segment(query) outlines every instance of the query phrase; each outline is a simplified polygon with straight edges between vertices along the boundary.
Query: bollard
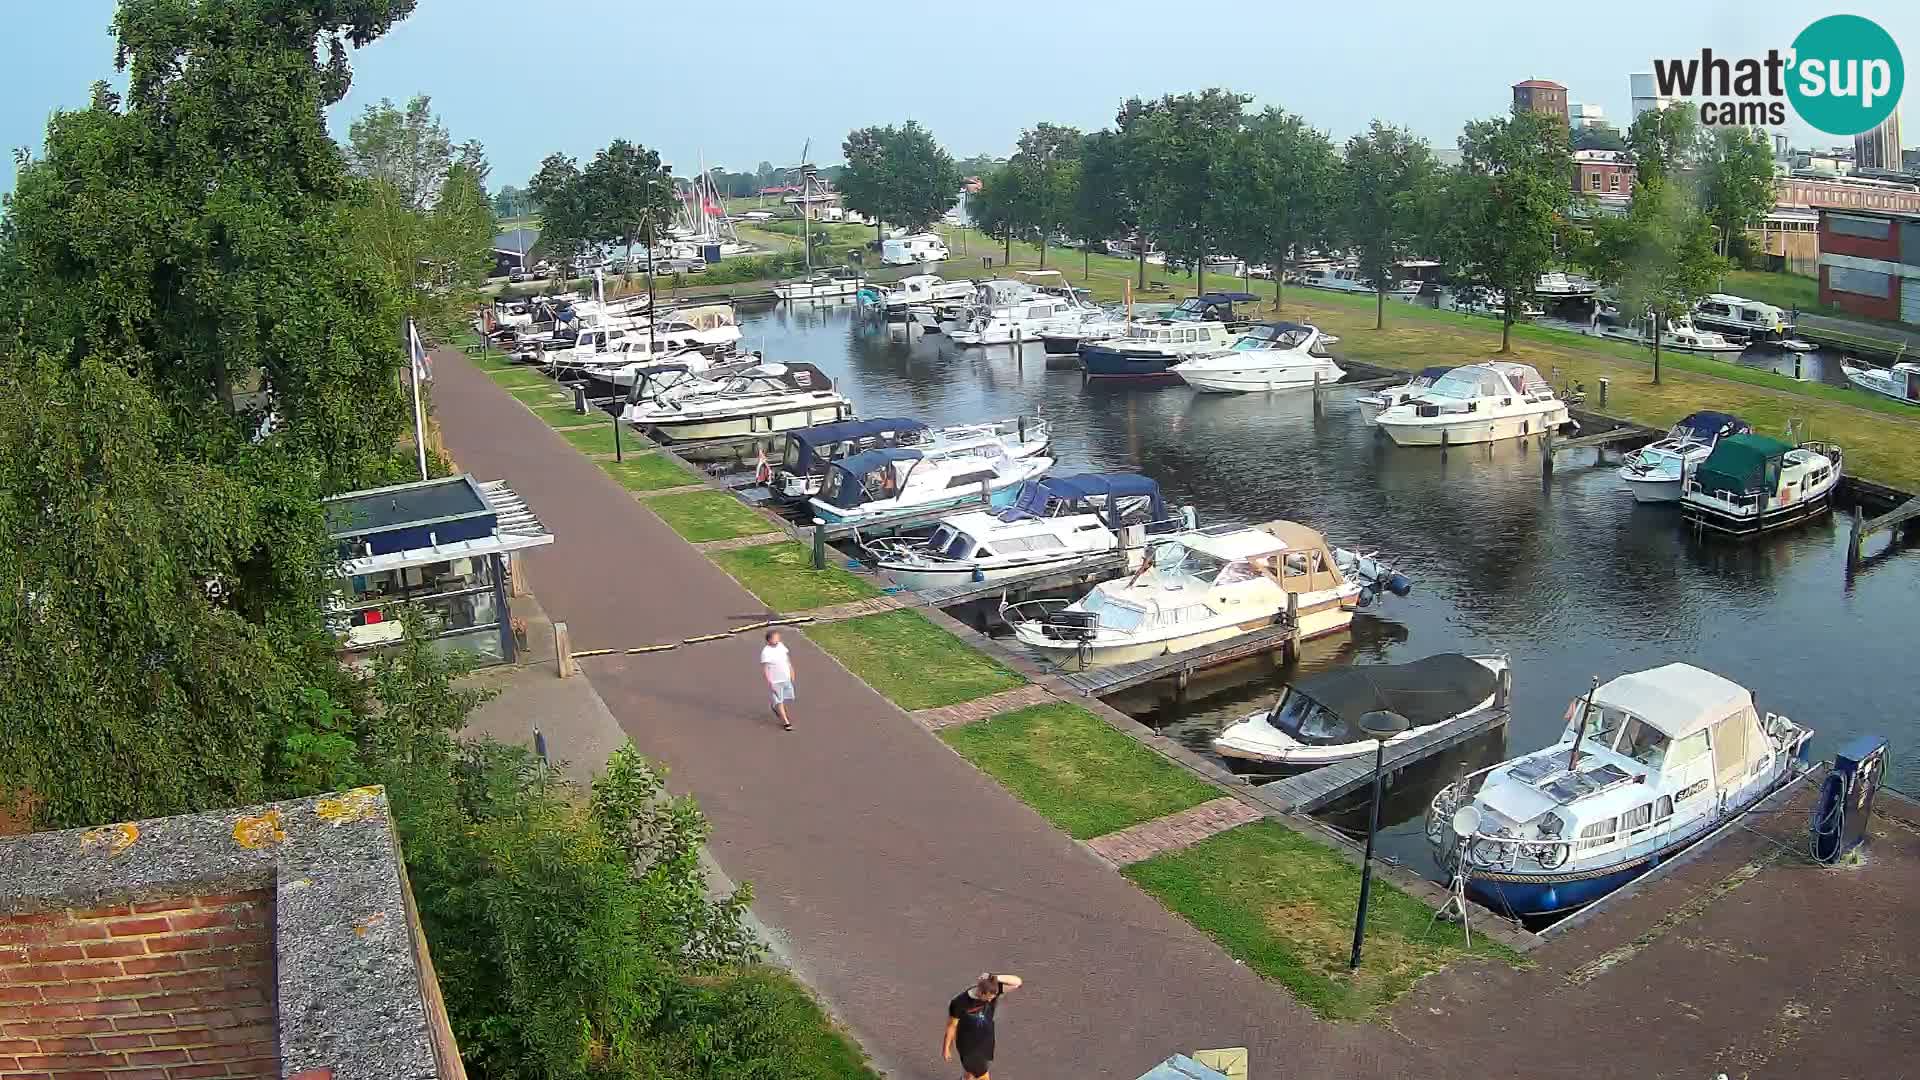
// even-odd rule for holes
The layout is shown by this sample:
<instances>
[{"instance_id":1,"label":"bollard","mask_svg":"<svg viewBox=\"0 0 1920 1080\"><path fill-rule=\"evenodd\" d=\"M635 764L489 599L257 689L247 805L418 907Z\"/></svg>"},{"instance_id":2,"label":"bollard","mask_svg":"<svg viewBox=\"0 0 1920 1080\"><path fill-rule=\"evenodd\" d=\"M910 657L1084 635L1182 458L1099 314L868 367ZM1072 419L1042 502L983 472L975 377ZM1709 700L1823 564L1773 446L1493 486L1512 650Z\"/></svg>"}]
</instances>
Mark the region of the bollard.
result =
<instances>
[{"instance_id":1,"label":"bollard","mask_svg":"<svg viewBox=\"0 0 1920 1080\"><path fill-rule=\"evenodd\" d=\"M534 729L534 738L535 750L544 765L551 765L549 753L545 737L541 729L537 725Z\"/></svg>"},{"instance_id":2,"label":"bollard","mask_svg":"<svg viewBox=\"0 0 1920 1080\"><path fill-rule=\"evenodd\" d=\"M613 415L613 425L616 456L616 462L624 462L621 433L622 424L620 415L616 411Z\"/></svg>"},{"instance_id":3,"label":"bollard","mask_svg":"<svg viewBox=\"0 0 1920 1080\"><path fill-rule=\"evenodd\" d=\"M1442 459L1445 460L1450 443L1450 433L1445 429L1441 430L1440 446Z\"/></svg>"},{"instance_id":4,"label":"bollard","mask_svg":"<svg viewBox=\"0 0 1920 1080\"><path fill-rule=\"evenodd\" d=\"M576 414L584 415L588 410L587 397L585 383L573 385L574 397L574 410Z\"/></svg>"},{"instance_id":5,"label":"bollard","mask_svg":"<svg viewBox=\"0 0 1920 1080\"><path fill-rule=\"evenodd\" d=\"M1598 405L1599 409L1603 410L1607 407L1610 384L1610 379L1603 377L1598 380L1599 391L1598 392Z\"/></svg>"},{"instance_id":6,"label":"bollard","mask_svg":"<svg viewBox=\"0 0 1920 1080\"><path fill-rule=\"evenodd\" d=\"M1325 413L1322 398L1322 373L1316 369L1314 374L1312 392L1312 405L1314 417L1319 418Z\"/></svg>"},{"instance_id":7,"label":"bollard","mask_svg":"<svg viewBox=\"0 0 1920 1080\"><path fill-rule=\"evenodd\" d=\"M570 636L566 623L562 621L555 621L553 625L555 644L557 671L558 677L566 678L579 673L578 662L573 657L570 645Z\"/></svg>"},{"instance_id":8,"label":"bollard","mask_svg":"<svg viewBox=\"0 0 1920 1080\"><path fill-rule=\"evenodd\" d=\"M1859 567L1863 540L1861 535L1863 514L1860 505L1856 503L1852 509L1847 544L1846 570L1849 575Z\"/></svg>"},{"instance_id":9,"label":"bollard","mask_svg":"<svg viewBox=\"0 0 1920 1080\"><path fill-rule=\"evenodd\" d=\"M813 533L812 568L816 570L824 570L826 566L826 526L824 521L816 519Z\"/></svg>"},{"instance_id":10,"label":"bollard","mask_svg":"<svg viewBox=\"0 0 1920 1080\"><path fill-rule=\"evenodd\" d=\"M1554 434L1552 429L1548 428L1544 433L1542 439L1543 452L1542 457L1542 472L1543 484L1550 485L1552 479L1554 467Z\"/></svg>"},{"instance_id":11,"label":"bollard","mask_svg":"<svg viewBox=\"0 0 1920 1080\"><path fill-rule=\"evenodd\" d=\"M1017 419L1017 424L1018 442L1023 445L1026 443L1026 419L1022 413Z\"/></svg>"},{"instance_id":12,"label":"bollard","mask_svg":"<svg viewBox=\"0 0 1920 1080\"><path fill-rule=\"evenodd\" d=\"M1797 351L1794 354L1794 377L1797 381L1802 379L1802 354Z\"/></svg>"}]
</instances>

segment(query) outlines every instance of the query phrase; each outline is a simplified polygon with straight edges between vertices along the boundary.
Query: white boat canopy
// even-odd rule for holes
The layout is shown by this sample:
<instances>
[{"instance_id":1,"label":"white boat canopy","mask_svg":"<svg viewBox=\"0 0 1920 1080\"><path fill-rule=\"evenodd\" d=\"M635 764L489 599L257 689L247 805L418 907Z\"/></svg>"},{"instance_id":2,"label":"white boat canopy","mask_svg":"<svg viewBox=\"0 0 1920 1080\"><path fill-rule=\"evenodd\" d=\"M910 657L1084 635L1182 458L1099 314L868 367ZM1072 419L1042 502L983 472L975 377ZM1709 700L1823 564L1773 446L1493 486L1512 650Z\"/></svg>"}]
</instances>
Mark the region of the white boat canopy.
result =
<instances>
[{"instance_id":1,"label":"white boat canopy","mask_svg":"<svg viewBox=\"0 0 1920 1080\"><path fill-rule=\"evenodd\" d=\"M1598 688L1593 697L1594 705L1613 708L1631 714L1675 741L1754 708L1749 690L1711 672L1679 662L1657 668L1619 676Z\"/></svg>"}]
</instances>

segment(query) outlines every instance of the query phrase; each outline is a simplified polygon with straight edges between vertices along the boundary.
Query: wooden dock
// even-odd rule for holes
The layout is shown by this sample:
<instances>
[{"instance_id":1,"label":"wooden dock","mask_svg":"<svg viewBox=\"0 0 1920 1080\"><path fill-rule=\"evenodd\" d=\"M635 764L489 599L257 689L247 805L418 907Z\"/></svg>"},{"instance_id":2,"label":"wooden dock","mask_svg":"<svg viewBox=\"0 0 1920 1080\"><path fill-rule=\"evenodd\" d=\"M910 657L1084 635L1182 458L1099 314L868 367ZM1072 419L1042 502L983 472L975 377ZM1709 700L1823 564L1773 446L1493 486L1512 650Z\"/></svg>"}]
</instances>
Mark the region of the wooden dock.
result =
<instances>
[{"instance_id":1,"label":"wooden dock","mask_svg":"<svg viewBox=\"0 0 1920 1080\"><path fill-rule=\"evenodd\" d=\"M968 582L920 591L915 595L928 606L944 608L1005 593L1010 594L1063 587L1104 580L1125 571L1129 560L1124 553L1114 552L1060 567L1047 568L1020 575L982 582Z\"/></svg>"},{"instance_id":2,"label":"wooden dock","mask_svg":"<svg viewBox=\"0 0 1920 1080\"><path fill-rule=\"evenodd\" d=\"M1907 359L1920 348L1920 337L1891 328L1796 312L1795 336L1814 343L1839 348L1849 352L1896 362Z\"/></svg>"},{"instance_id":3,"label":"wooden dock","mask_svg":"<svg viewBox=\"0 0 1920 1080\"><path fill-rule=\"evenodd\" d=\"M1175 678L1184 683L1194 672L1240 659L1278 650L1292 650L1296 641L1296 630L1283 614L1273 626L1234 637L1208 648L1167 655L1129 663L1064 673L1059 676L1062 682L1083 696L1103 696L1164 678Z\"/></svg>"},{"instance_id":4,"label":"wooden dock","mask_svg":"<svg viewBox=\"0 0 1920 1080\"><path fill-rule=\"evenodd\" d=\"M1636 449L1660 438L1661 433L1652 429L1629 423L1617 423L1617 425L1570 439L1560 439L1550 430L1541 436L1541 466L1543 483L1551 483L1555 467L1555 454L1564 451L1592 448L1604 453L1610 447Z\"/></svg>"},{"instance_id":5,"label":"wooden dock","mask_svg":"<svg viewBox=\"0 0 1920 1080\"><path fill-rule=\"evenodd\" d=\"M1261 801L1289 813L1311 813L1361 788L1372 781L1375 763L1373 753L1326 766L1260 786ZM1510 715L1507 709L1494 707L1451 720L1428 729L1402 743L1387 747L1382 770L1391 773L1505 724Z\"/></svg>"},{"instance_id":6,"label":"wooden dock","mask_svg":"<svg viewBox=\"0 0 1920 1080\"><path fill-rule=\"evenodd\" d=\"M1859 504L1854 505L1849 533L1846 565L1849 575L1863 564L1862 552L1869 538L1880 531L1893 531L1890 546L1899 542L1903 532L1911 533L1910 524L1920 521L1920 497L1915 497L1887 512L1870 519L1864 518Z\"/></svg>"}]
</instances>

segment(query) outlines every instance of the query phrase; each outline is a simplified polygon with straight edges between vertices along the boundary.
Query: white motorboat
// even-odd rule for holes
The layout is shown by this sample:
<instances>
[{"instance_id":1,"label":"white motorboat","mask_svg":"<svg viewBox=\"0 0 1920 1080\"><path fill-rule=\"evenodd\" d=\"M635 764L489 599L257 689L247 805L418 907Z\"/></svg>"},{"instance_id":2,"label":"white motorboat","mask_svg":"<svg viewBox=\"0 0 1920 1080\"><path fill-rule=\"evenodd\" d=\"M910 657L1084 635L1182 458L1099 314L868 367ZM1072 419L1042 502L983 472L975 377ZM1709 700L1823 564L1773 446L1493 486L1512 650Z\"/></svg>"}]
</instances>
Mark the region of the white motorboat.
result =
<instances>
[{"instance_id":1,"label":"white motorboat","mask_svg":"<svg viewBox=\"0 0 1920 1080\"><path fill-rule=\"evenodd\" d=\"M1498 764L1445 787L1433 798L1424 825L1442 864L1456 867L1471 898L1499 913L1516 917L1552 915L1585 906L1675 857L1805 772L1812 731L1780 715L1759 713L1749 690L1707 670L1678 663L1616 677L1570 704L1564 733L1555 745Z\"/></svg>"},{"instance_id":2,"label":"white motorboat","mask_svg":"<svg viewBox=\"0 0 1920 1080\"><path fill-rule=\"evenodd\" d=\"M1042 340L1046 353L1054 355L1074 355L1085 345L1125 336L1133 322L1166 317L1176 307L1170 303L1136 305L1131 316L1124 306L1117 305L1084 313L1080 321L1043 334Z\"/></svg>"},{"instance_id":3,"label":"white motorboat","mask_svg":"<svg viewBox=\"0 0 1920 1080\"><path fill-rule=\"evenodd\" d=\"M789 433L780 464L774 470L769 486L778 497L790 500L804 500L818 494L832 463L871 450L904 447L927 449L995 443L1016 460L1045 454L1050 444L1051 422L1039 417L1022 417L995 422L932 427L920 421L903 418L852 420L815 426Z\"/></svg>"},{"instance_id":4,"label":"white motorboat","mask_svg":"<svg viewBox=\"0 0 1920 1080\"><path fill-rule=\"evenodd\" d=\"M1159 319L1134 319L1122 335L1080 347L1081 364L1088 378L1164 382L1178 381L1171 367L1186 359L1228 350L1251 324L1235 313L1234 304L1257 301L1258 297L1247 293L1210 293L1188 298Z\"/></svg>"},{"instance_id":5,"label":"white motorboat","mask_svg":"<svg viewBox=\"0 0 1920 1080\"><path fill-rule=\"evenodd\" d=\"M1375 290L1372 281L1362 275L1356 266L1323 266L1298 270L1296 283L1305 287L1336 291L1372 294Z\"/></svg>"},{"instance_id":6,"label":"white motorboat","mask_svg":"<svg viewBox=\"0 0 1920 1080\"><path fill-rule=\"evenodd\" d=\"M1183 532L1154 543L1141 570L1130 578L1103 582L1076 601L1036 600L1001 607L1001 614L1020 642L1056 662L1093 666L1120 664L1192 650L1285 622L1292 608L1302 640L1345 630L1355 609L1371 602L1378 588L1392 588L1401 595L1412 586L1371 555L1331 549L1318 531L1294 522L1275 521L1259 526L1224 525Z\"/></svg>"},{"instance_id":7,"label":"white motorboat","mask_svg":"<svg viewBox=\"0 0 1920 1080\"><path fill-rule=\"evenodd\" d=\"M1411 399L1383 410L1374 422L1400 446L1457 445L1492 442L1547 432L1572 422L1566 405L1531 365L1506 362L1490 362L1454 368Z\"/></svg>"},{"instance_id":8,"label":"white motorboat","mask_svg":"<svg viewBox=\"0 0 1920 1080\"><path fill-rule=\"evenodd\" d=\"M1703 298L1694 305L1691 314L1692 324L1705 329L1736 334L1756 340L1776 340L1790 336L1794 327L1785 310L1777 306L1729 294L1713 293Z\"/></svg>"},{"instance_id":9,"label":"white motorboat","mask_svg":"<svg viewBox=\"0 0 1920 1080\"><path fill-rule=\"evenodd\" d=\"M922 274L903 277L891 288L882 288L878 299L885 307L889 317L902 317L909 308L918 305L966 301L975 293L975 283L970 280L948 281L938 275Z\"/></svg>"},{"instance_id":10,"label":"white motorboat","mask_svg":"<svg viewBox=\"0 0 1920 1080\"><path fill-rule=\"evenodd\" d=\"M789 301L828 299L854 296L864 282L864 275L856 270L843 268L831 271L816 272L803 278L786 281L775 285L773 291L778 299Z\"/></svg>"},{"instance_id":11,"label":"white motorboat","mask_svg":"<svg viewBox=\"0 0 1920 1080\"><path fill-rule=\"evenodd\" d=\"M1346 373L1331 358L1325 337L1315 325L1280 322L1254 325L1225 352L1193 357L1174 364L1170 370L1197 391L1225 393L1244 393L1294 389L1338 382Z\"/></svg>"},{"instance_id":12,"label":"white motorboat","mask_svg":"<svg viewBox=\"0 0 1920 1080\"><path fill-rule=\"evenodd\" d=\"M1373 423L1384 410L1412 399L1433 385L1435 381L1453 369L1448 366L1432 366L1424 368L1405 384L1361 395L1354 399L1367 423Z\"/></svg>"},{"instance_id":13,"label":"white motorboat","mask_svg":"<svg viewBox=\"0 0 1920 1080\"><path fill-rule=\"evenodd\" d=\"M1749 536L1798 523L1830 510L1832 494L1842 474L1843 452L1837 445L1810 441L1797 446L1759 434L1741 434L1722 438L1684 483L1681 504L1684 517L1701 528L1732 536Z\"/></svg>"},{"instance_id":14,"label":"white motorboat","mask_svg":"<svg viewBox=\"0 0 1920 1080\"><path fill-rule=\"evenodd\" d=\"M975 309L967 319L950 332L951 339L960 346L987 346L1037 340L1047 333L1076 325L1090 312L1097 310L1085 301L1075 297L1046 294L1039 294L1006 306L988 309Z\"/></svg>"},{"instance_id":15,"label":"white motorboat","mask_svg":"<svg viewBox=\"0 0 1920 1080\"><path fill-rule=\"evenodd\" d=\"M1504 319L1506 315L1506 297L1503 291L1481 286L1471 286L1452 295L1451 305L1454 310L1470 314ZM1516 305L1514 316L1516 320L1532 320L1540 317L1545 313L1539 306L1523 299Z\"/></svg>"},{"instance_id":16,"label":"white motorboat","mask_svg":"<svg viewBox=\"0 0 1920 1080\"><path fill-rule=\"evenodd\" d=\"M857 524L903 514L943 509L981 500L983 490L992 506L1005 505L1024 481L1043 475L1054 462L1043 454L1015 459L997 442L940 447L875 449L831 463L819 494L808 501L814 518L828 522Z\"/></svg>"},{"instance_id":17,"label":"white motorboat","mask_svg":"<svg viewBox=\"0 0 1920 1080\"><path fill-rule=\"evenodd\" d=\"M1559 271L1552 271L1540 275L1537 279L1533 291L1535 296L1547 300L1577 298L1593 296L1598 290L1598 284L1592 279Z\"/></svg>"},{"instance_id":18,"label":"white motorboat","mask_svg":"<svg viewBox=\"0 0 1920 1080\"><path fill-rule=\"evenodd\" d=\"M1663 322L1660 333L1660 345L1663 350L1672 352L1708 355L1731 355L1743 352L1747 346L1745 342L1731 340L1717 332L1698 328L1688 316L1682 316L1668 322ZM1625 340L1652 347L1653 337L1647 320L1641 320L1627 326L1610 326L1601 331L1602 336Z\"/></svg>"},{"instance_id":19,"label":"white motorboat","mask_svg":"<svg viewBox=\"0 0 1920 1080\"><path fill-rule=\"evenodd\" d=\"M1752 427L1737 417L1718 412L1702 411L1688 415L1672 427L1666 437L1628 455L1617 474L1638 503L1677 502L1681 499L1685 482L1722 437L1750 432Z\"/></svg>"},{"instance_id":20,"label":"white motorboat","mask_svg":"<svg viewBox=\"0 0 1920 1080\"><path fill-rule=\"evenodd\" d=\"M1426 729L1485 709L1507 706L1511 691L1511 667L1507 656L1470 656L1449 652L1404 664L1347 667L1307 676L1289 685L1272 707L1249 715L1227 727L1211 745L1233 768L1257 771L1312 768L1374 753L1377 742L1357 726L1367 712L1389 710L1407 718L1412 726L1386 742L1388 746L1415 738Z\"/></svg>"},{"instance_id":21,"label":"white motorboat","mask_svg":"<svg viewBox=\"0 0 1920 1080\"><path fill-rule=\"evenodd\" d=\"M628 403L622 416L630 425L668 441L686 441L781 432L846 419L853 414L853 404L834 389L831 380L812 364L759 364L730 376L716 386L702 385L674 389Z\"/></svg>"},{"instance_id":22,"label":"white motorboat","mask_svg":"<svg viewBox=\"0 0 1920 1080\"><path fill-rule=\"evenodd\" d=\"M1895 363L1888 369L1852 364L1842 360L1841 370L1849 382L1858 388L1908 404L1920 404L1920 363L1910 362Z\"/></svg>"},{"instance_id":23,"label":"white motorboat","mask_svg":"<svg viewBox=\"0 0 1920 1080\"><path fill-rule=\"evenodd\" d=\"M969 582L989 582L1045 569L1065 567L1116 551L1125 540L1136 566L1148 534L1177 526L1169 519L1158 485L1149 478L1132 474L1087 474L1064 477L1044 477L1026 481L1006 508L996 511L976 510L945 518L927 539L890 538L867 540L864 546L876 566L910 589L921 590Z\"/></svg>"}]
</instances>

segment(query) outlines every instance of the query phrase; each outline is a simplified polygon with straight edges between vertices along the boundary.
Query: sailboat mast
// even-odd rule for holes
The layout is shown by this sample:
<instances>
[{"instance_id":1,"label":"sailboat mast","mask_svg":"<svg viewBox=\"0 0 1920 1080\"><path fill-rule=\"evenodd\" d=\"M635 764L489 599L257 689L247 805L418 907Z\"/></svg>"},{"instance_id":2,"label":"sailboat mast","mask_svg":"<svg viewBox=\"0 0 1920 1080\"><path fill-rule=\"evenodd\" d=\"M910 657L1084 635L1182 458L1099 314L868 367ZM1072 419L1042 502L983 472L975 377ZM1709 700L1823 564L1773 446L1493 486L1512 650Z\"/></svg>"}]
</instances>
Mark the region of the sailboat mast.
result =
<instances>
[{"instance_id":1,"label":"sailboat mast","mask_svg":"<svg viewBox=\"0 0 1920 1080\"><path fill-rule=\"evenodd\" d=\"M1589 691L1582 705L1575 741L1570 751L1567 768L1570 773L1576 770L1594 694L1597 690L1599 678L1594 675Z\"/></svg>"}]
</instances>

